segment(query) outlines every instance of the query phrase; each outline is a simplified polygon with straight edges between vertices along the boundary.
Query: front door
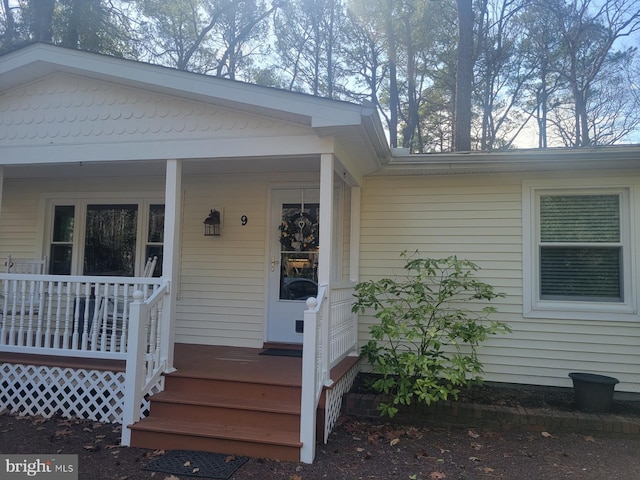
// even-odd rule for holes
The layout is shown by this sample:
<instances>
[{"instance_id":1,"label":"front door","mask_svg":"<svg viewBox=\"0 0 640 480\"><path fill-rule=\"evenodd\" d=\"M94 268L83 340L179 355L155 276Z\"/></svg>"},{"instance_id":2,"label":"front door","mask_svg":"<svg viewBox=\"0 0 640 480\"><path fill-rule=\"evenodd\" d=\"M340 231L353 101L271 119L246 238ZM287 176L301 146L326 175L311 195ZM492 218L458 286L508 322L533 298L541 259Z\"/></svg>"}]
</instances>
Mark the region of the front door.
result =
<instances>
[{"instance_id":1,"label":"front door","mask_svg":"<svg viewBox=\"0 0 640 480\"><path fill-rule=\"evenodd\" d=\"M303 343L303 332L302 328L307 299L317 294L317 279L319 232L319 189L285 189L273 190L272 195L270 222L270 260L269 283L269 303L267 325L267 342Z\"/></svg>"}]
</instances>

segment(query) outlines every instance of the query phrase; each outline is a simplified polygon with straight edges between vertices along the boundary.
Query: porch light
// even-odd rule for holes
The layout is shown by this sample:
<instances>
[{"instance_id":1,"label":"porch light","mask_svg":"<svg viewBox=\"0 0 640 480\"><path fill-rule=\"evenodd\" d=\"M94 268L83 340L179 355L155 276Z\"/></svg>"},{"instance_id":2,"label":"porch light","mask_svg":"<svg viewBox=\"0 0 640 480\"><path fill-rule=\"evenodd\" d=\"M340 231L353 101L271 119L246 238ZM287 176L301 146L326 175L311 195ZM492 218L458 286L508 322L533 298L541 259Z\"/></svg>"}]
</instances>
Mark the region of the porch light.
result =
<instances>
[{"instance_id":1,"label":"porch light","mask_svg":"<svg viewBox=\"0 0 640 480\"><path fill-rule=\"evenodd\" d=\"M221 225L220 216L220 212L214 209L211 209L210 213L203 223L204 225L204 236L220 236L220 223Z\"/></svg>"}]
</instances>

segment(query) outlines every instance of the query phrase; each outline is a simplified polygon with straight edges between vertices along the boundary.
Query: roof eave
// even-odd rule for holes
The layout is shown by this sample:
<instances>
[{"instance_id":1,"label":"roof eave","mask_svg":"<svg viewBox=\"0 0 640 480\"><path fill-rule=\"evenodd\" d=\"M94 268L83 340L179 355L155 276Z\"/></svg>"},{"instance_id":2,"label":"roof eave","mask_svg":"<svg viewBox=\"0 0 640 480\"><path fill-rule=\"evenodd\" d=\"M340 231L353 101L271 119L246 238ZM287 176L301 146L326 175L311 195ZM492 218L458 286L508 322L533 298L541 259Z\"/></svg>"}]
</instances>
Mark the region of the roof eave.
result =
<instances>
[{"instance_id":1,"label":"roof eave","mask_svg":"<svg viewBox=\"0 0 640 480\"><path fill-rule=\"evenodd\" d=\"M377 174L386 175L433 175L538 171L552 171L572 169L617 169L640 168L640 145L621 145L619 146L604 146L584 148L555 148L540 150L519 150L500 152L472 152L414 155L400 149L393 149L391 161Z\"/></svg>"}]
</instances>

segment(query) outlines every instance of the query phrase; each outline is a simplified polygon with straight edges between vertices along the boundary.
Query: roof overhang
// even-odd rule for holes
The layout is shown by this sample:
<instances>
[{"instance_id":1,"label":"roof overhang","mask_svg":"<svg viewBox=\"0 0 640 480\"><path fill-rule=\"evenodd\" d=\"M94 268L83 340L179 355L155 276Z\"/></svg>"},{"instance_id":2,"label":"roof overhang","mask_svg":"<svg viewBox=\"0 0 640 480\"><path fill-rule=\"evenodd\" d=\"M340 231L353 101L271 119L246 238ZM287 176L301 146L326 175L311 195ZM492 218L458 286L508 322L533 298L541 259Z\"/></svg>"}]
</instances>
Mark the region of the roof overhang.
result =
<instances>
[{"instance_id":1,"label":"roof overhang","mask_svg":"<svg viewBox=\"0 0 640 480\"><path fill-rule=\"evenodd\" d=\"M514 172L574 170L620 169L640 168L640 145L621 145L619 146L605 146L578 148L555 148L536 150L516 150L496 152L476 152L425 154L421 155L409 154L405 149L392 149L392 156L389 162L374 175L436 175L459 174L503 173Z\"/></svg>"}]
</instances>

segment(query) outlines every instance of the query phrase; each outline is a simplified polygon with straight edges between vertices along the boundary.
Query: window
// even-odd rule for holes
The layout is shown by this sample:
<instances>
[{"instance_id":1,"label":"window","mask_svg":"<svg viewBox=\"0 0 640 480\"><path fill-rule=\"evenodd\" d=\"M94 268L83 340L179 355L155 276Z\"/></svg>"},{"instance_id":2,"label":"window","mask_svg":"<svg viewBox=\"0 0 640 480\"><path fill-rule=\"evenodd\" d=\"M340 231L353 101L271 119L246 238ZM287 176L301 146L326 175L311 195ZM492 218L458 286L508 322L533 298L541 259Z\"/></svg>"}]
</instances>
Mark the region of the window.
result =
<instances>
[{"instance_id":1,"label":"window","mask_svg":"<svg viewBox=\"0 0 640 480\"><path fill-rule=\"evenodd\" d=\"M540 233L539 255L540 265L540 298L554 300L597 301L623 302L624 298L622 275L623 247L621 243L620 220L620 195L562 195L544 194L539 196Z\"/></svg>"},{"instance_id":2,"label":"window","mask_svg":"<svg viewBox=\"0 0 640 480\"><path fill-rule=\"evenodd\" d=\"M55 274L74 274L96 276L135 276L143 267L148 256L158 256L159 260L154 275L159 276L161 272L164 220L164 205L142 201L122 203L73 200L52 202L52 214L49 251L50 259L50 273Z\"/></svg>"},{"instance_id":3,"label":"window","mask_svg":"<svg viewBox=\"0 0 640 480\"><path fill-rule=\"evenodd\" d=\"M161 204L156 205L152 204L149 208L148 230L147 235L147 242L145 250L145 258L157 256L158 258L153 275L155 278L161 276L162 272L163 246L164 225L165 213L165 206Z\"/></svg>"},{"instance_id":4,"label":"window","mask_svg":"<svg viewBox=\"0 0 640 480\"><path fill-rule=\"evenodd\" d=\"M50 252L50 265L49 272L52 274L64 274L69 275L71 272L71 267L73 247L74 222L75 216L75 206L59 205L54 207L54 214L53 231Z\"/></svg>"},{"instance_id":5,"label":"window","mask_svg":"<svg viewBox=\"0 0 640 480\"><path fill-rule=\"evenodd\" d=\"M612 319L617 315L634 314L635 297L631 288L633 269L630 235L630 189L545 189L525 186L526 196L524 200L524 277L524 316L588 318ZM612 317L602 316L609 313Z\"/></svg>"}]
</instances>

